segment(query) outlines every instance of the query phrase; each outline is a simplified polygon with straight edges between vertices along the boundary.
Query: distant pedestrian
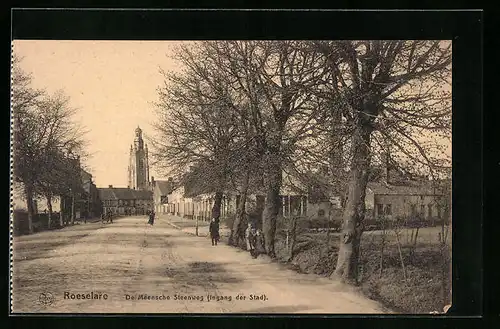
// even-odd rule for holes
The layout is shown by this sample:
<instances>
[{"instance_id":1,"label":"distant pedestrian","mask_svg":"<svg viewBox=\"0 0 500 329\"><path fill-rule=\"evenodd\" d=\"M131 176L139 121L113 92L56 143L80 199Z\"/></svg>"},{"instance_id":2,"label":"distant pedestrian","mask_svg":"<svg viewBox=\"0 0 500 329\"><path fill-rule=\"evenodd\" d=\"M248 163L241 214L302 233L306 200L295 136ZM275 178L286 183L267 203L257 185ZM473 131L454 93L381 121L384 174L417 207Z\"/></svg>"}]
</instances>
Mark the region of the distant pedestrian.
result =
<instances>
[{"instance_id":1,"label":"distant pedestrian","mask_svg":"<svg viewBox=\"0 0 500 329\"><path fill-rule=\"evenodd\" d=\"M218 221L214 218L212 218L209 228L210 236L211 236L212 246L217 245L218 242L220 237L219 232L219 226Z\"/></svg>"},{"instance_id":2,"label":"distant pedestrian","mask_svg":"<svg viewBox=\"0 0 500 329\"><path fill-rule=\"evenodd\" d=\"M151 226L154 225L155 213L152 211L150 211L149 214L149 222L148 222Z\"/></svg>"}]
</instances>

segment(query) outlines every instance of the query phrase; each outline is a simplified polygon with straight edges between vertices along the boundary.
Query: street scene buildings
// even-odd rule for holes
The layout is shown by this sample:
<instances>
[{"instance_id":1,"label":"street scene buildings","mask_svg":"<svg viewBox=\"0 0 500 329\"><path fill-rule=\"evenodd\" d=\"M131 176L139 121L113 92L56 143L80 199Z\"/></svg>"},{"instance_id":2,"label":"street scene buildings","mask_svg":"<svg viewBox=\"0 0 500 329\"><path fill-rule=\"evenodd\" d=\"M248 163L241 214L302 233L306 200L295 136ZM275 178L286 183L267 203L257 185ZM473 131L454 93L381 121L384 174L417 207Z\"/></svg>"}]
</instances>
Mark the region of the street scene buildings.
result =
<instances>
[{"instance_id":1,"label":"street scene buildings","mask_svg":"<svg viewBox=\"0 0 500 329\"><path fill-rule=\"evenodd\" d=\"M13 164L12 189L12 312L33 313L389 313L425 313L446 311L451 303L451 42L418 40L228 41L136 41L15 41L12 68ZM57 64L66 69L54 73Z\"/></svg>"}]
</instances>

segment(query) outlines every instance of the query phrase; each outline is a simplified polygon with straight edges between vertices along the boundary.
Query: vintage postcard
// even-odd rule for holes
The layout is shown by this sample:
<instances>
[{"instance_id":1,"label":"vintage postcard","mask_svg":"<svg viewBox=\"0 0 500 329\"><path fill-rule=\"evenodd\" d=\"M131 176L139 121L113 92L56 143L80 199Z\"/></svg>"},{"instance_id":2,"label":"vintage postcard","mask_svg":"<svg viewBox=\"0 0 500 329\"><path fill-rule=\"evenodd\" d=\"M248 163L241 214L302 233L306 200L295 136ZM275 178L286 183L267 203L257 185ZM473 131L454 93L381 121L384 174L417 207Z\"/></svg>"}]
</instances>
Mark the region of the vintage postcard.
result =
<instances>
[{"instance_id":1,"label":"vintage postcard","mask_svg":"<svg viewBox=\"0 0 500 329\"><path fill-rule=\"evenodd\" d=\"M451 304L451 90L452 44L450 40L292 40L164 41L14 40L12 45L11 94L12 144L11 201L11 313L220 313L423 314L446 312Z\"/></svg>"}]
</instances>

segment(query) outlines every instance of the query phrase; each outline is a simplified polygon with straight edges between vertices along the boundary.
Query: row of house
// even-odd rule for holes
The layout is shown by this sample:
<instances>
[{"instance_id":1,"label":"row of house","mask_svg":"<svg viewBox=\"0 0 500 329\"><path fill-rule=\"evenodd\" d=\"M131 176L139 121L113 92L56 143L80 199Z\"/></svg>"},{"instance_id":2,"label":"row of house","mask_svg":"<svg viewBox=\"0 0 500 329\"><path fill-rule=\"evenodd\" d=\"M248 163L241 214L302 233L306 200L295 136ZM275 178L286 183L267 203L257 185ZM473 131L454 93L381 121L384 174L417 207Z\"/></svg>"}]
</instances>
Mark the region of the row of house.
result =
<instances>
[{"instance_id":1,"label":"row of house","mask_svg":"<svg viewBox=\"0 0 500 329\"><path fill-rule=\"evenodd\" d=\"M145 215L153 209L153 193L148 190L141 190L119 187L114 187L110 185L106 188L99 188L99 196L102 203L103 211L104 215L110 214L117 215Z\"/></svg>"},{"instance_id":2,"label":"row of house","mask_svg":"<svg viewBox=\"0 0 500 329\"><path fill-rule=\"evenodd\" d=\"M411 180L402 178L393 173L393 179L388 179L389 171L383 176L368 182L365 199L366 213L366 218L379 218L383 216L388 219L400 217L417 216L428 220L440 219L444 216L443 200L446 196L434 186L430 180L423 178ZM154 206L157 213L174 215L186 218L196 218L209 221L214 201L214 195L207 193L193 194L186 191L186 186L175 186L172 180L167 181L158 181L154 190ZM287 217L294 216L312 218L341 220L342 199L341 195L312 197L310 186L302 189L310 192L304 193L293 187L297 182L288 183L291 179L284 179L284 185L281 190L281 203L280 216ZM235 214L240 197L236 191L225 193L222 200L221 216ZM247 197L248 204L247 209L263 210L265 201L264 193L255 193Z\"/></svg>"}]
</instances>

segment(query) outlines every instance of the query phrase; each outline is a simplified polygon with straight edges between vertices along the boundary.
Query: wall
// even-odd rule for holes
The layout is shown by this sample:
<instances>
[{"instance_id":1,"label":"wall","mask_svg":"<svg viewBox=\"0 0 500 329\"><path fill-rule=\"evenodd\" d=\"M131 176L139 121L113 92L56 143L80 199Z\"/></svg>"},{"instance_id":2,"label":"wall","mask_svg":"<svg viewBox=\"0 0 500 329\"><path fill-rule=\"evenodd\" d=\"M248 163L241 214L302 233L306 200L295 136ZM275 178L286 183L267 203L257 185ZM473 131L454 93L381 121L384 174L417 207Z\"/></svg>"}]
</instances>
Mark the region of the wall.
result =
<instances>
[{"instance_id":1,"label":"wall","mask_svg":"<svg viewBox=\"0 0 500 329\"><path fill-rule=\"evenodd\" d=\"M375 195L374 202L375 202L375 206L373 210L373 216L379 216L380 207L378 205L383 205L385 210L386 205L391 205L391 210L392 218L400 216L408 216L412 215L412 204L414 208L415 213L421 213L423 205L424 216L422 217L431 219L439 217L438 205L440 197L430 196L406 195ZM429 204L431 207L431 212L429 215Z\"/></svg>"},{"instance_id":2,"label":"wall","mask_svg":"<svg viewBox=\"0 0 500 329\"><path fill-rule=\"evenodd\" d=\"M166 211L166 205L162 205L161 202L161 197L162 195L160 189L158 185L155 185L153 192L153 203L155 207L155 212L158 213L165 213Z\"/></svg>"},{"instance_id":3,"label":"wall","mask_svg":"<svg viewBox=\"0 0 500 329\"><path fill-rule=\"evenodd\" d=\"M196 219L208 221L210 220L214 203L214 195L210 194L205 194L199 195L193 198L183 198L184 189L182 187L175 190L171 193L168 196L169 203L165 207L165 213L172 215L190 219ZM236 212L236 200L235 196L224 195L222 200L221 209L221 217L225 217ZM163 206L157 206L158 209L163 212Z\"/></svg>"},{"instance_id":4,"label":"wall","mask_svg":"<svg viewBox=\"0 0 500 329\"><path fill-rule=\"evenodd\" d=\"M153 209L153 204L152 200L103 200L103 213L106 214L110 212L114 214L127 215L145 215L149 211Z\"/></svg>"}]
</instances>

